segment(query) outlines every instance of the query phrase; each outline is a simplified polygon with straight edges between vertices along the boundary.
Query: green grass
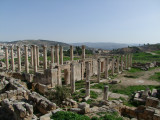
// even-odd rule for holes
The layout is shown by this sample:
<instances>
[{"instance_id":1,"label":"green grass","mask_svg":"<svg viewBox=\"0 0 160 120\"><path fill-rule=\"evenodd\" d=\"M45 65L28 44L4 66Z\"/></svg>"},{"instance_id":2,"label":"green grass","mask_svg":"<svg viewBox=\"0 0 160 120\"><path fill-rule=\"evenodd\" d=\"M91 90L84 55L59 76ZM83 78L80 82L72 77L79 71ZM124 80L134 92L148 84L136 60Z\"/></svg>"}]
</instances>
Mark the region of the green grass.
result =
<instances>
[{"instance_id":1,"label":"green grass","mask_svg":"<svg viewBox=\"0 0 160 120\"><path fill-rule=\"evenodd\" d=\"M149 53L141 52L139 53L134 53L133 56L133 63L136 62L144 63L156 61L160 61L160 54L156 55L153 55Z\"/></svg>"},{"instance_id":2,"label":"green grass","mask_svg":"<svg viewBox=\"0 0 160 120\"><path fill-rule=\"evenodd\" d=\"M107 85L112 86L107 83L99 83L97 84L96 84L92 86L91 87L91 88L96 89L104 89L104 86Z\"/></svg>"},{"instance_id":3,"label":"green grass","mask_svg":"<svg viewBox=\"0 0 160 120\"><path fill-rule=\"evenodd\" d=\"M134 73L144 71L138 68L132 68L126 72L130 73Z\"/></svg>"},{"instance_id":4,"label":"green grass","mask_svg":"<svg viewBox=\"0 0 160 120\"><path fill-rule=\"evenodd\" d=\"M57 112L51 116L51 119L58 120L90 120L90 118L89 117L84 115L80 115L76 113L65 111L61 111Z\"/></svg>"},{"instance_id":5,"label":"green grass","mask_svg":"<svg viewBox=\"0 0 160 120\"><path fill-rule=\"evenodd\" d=\"M153 80L160 81L160 72L155 72L155 74L149 77L149 80Z\"/></svg>"},{"instance_id":6,"label":"green grass","mask_svg":"<svg viewBox=\"0 0 160 120\"><path fill-rule=\"evenodd\" d=\"M80 81L75 82L75 86L76 90L80 89L85 87L85 81L84 80L80 80Z\"/></svg>"},{"instance_id":7,"label":"green grass","mask_svg":"<svg viewBox=\"0 0 160 120\"><path fill-rule=\"evenodd\" d=\"M102 116L98 118L99 117L94 117L90 118L87 116L83 115L79 115L79 114L67 111L59 111L57 112L51 116L51 119L58 120L123 120L123 118L117 115L119 114L115 112L111 113L108 113L104 112L103 115L105 116Z\"/></svg>"},{"instance_id":8,"label":"green grass","mask_svg":"<svg viewBox=\"0 0 160 120\"><path fill-rule=\"evenodd\" d=\"M110 113L103 112L99 113L96 113L100 116L102 117L97 118L99 117L92 117L91 120L123 120L123 118L117 115L119 114L116 112Z\"/></svg>"},{"instance_id":9,"label":"green grass","mask_svg":"<svg viewBox=\"0 0 160 120\"><path fill-rule=\"evenodd\" d=\"M81 81L76 81L75 84L76 90L83 88L85 88L85 80L79 80ZM95 83L95 81L90 81L90 84Z\"/></svg>"},{"instance_id":10,"label":"green grass","mask_svg":"<svg viewBox=\"0 0 160 120\"><path fill-rule=\"evenodd\" d=\"M103 90L105 85L108 85L109 87L109 91L113 92L114 93L118 93L126 95L130 95L129 96L135 92L141 90L145 90L146 88L150 88L151 89L156 88L156 89L160 87L160 86L146 85L131 86L126 87L124 86L114 84L102 83L98 83L100 84L96 84L92 86L91 87L91 88L96 89L102 89Z\"/></svg>"},{"instance_id":11,"label":"green grass","mask_svg":"<svg viewBox=\"0 0 160 120\"><path fill-rule=\"evenodd\" d=\"M85 90L83 89L79 91L74 93L72 96L74 100L78 101L79 98L84 98L85 96ZM93 91L90 91L90 98L95 99L97 99L98 95L98 93Z\"/></svg>"},{"instance_id":12,"label":"green grass","mask_svg":"<svg viewBox=\"0 0 160 120\"><path fill-rule=\"evenodd\" d=\"M148 85L139 85L137 86L130 86L126 87L122 86L118 86L116 89L116 87L112 87L111 91L115 93L118 93L127 95L131 96L134 92L142 90L145 90L147 88L151 89L155 88L159 88L160 86L156 86L150 85L146 86Z\"/></svg>"},{"instance_id":13,"label":"green grass","mask_svg":"<svg viewBox=\"0 0 160 120\"><path fill-rule=\"evenodd\" d=\"M153 53L160 54L160 50L156 51L153 51Z\"/></svg>"},{"instance_id":14,"label":"green grass","mask_svg":"<svg viewBox=\"0 0 160 120\"><path fill-rule=\"evenodd\" d=\"M90 99L86 101L87 104L91 104L95 102L95 100L94 99Z\"/></svg>"},{"instance_id":15,"label":"green grass","mask_svg":"<svg viewBox=\"0 0 160 120\"><path fill-rule=\"evenodd\" d=\"M97 99L98 97L98 93L94 91L90 91L90 97L94 99Z\"/></svg>"}]
</instances>

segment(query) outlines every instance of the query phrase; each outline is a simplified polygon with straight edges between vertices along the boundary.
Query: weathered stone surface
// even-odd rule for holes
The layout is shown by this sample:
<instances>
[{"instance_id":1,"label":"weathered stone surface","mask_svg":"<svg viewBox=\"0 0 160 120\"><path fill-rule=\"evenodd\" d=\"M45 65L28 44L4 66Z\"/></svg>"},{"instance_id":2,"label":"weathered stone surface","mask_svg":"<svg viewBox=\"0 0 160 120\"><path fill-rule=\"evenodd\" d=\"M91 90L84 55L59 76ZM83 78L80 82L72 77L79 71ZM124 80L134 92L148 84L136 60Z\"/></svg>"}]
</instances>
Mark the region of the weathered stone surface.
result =
<instances>
[{"instance_id":1,"label":"weathered stone surface","mask_svg":"<svg viewBox=\"0 0 160 120\"><path fill-rule=\"evenodd\" d=\"M82 109L84 114L87 113L91 112L90 111L90 105L84 102L78 104L78 108Z\"/></svg>"},{"instance_id":2,"label":"weathered stone surface","mask_svg":"<svg viewBox=\"0 0 160 120\"><path fill-rule=\"evenodd\" d=\"M70 110L71 112L75 112L80 114L83 113L82 109L78 108L71 108Z\"/></svg>"},{"instance_id":3,"label":"weathered stone surface","mask_svg":"<svg viewBox=\"0 0 160 120\"><path fill-rule=\"evenodd\" d=\"M159 108L160 102L158 99L159 98L149 97L148 97L146 101L146 106L155 107L155 108Z\"/></svg>"},{"instance_id":4,"label":"weathered stone surface","mask_svg":"<svg viewBox=\"0 0 160 120\"><path fill-rule=\"evenodd\" d=\"M120 80L116 79L117 80L113 80L112 79L111 84L116 84L120 83Z\"/></svg>"},{"instance_id":5,"label":"weathered stone surface","mask_svg":"<svg viewBox=\"0 0 160 120\"><path fill-rule=\"evenodd\" d=\"M33 102L35 106L36 108L37 106L37 108L42 114L46 114L48 111L55 110L56 109L56 105L57 104L53 103L45 98L39 94L35 92L31 93L29 95L29 100Z\"/></svg>"},{"instance_id":6,"label":"weathered stone surface","mask_svg":"<svg viewBox=\"0 0 160 120\"><path fill-rule=\"evenodd\" d=\"M10 113L14 114L14 116L12 116L14 120L15 119L20 120L31 119L33 115L33 106L28 104L28 103L21 102L15 101L9 101L8 99L4 99L1 103L3 109L5 109ZM8 114L7 112L6 114Z\"/></svg>"},{"instance_id":7,"label":"weathered stone surface","mask_svg":"<svg viewBox=\"0 0 160 120\"><path fill-rule=\"evenodd\" d=\"M160 120L160 114L154 114L153 119L154 120Z\"/></svg>"}]
</instances>

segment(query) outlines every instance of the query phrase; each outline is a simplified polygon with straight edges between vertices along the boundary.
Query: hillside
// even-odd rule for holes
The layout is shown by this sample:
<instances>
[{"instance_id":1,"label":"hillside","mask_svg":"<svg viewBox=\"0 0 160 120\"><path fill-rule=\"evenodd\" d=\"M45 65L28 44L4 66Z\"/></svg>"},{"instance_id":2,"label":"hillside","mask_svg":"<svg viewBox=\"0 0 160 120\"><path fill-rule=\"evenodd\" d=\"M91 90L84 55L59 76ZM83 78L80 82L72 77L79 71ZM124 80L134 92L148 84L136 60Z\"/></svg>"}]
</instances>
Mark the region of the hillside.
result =
<instances>
[{"instance_id":1,"label":"hillside","mask_svg":"<svg viewBox=\"0 0 160 120\"><path fill-rule=\"evenodd\" d=\"M160 43L156 44L152 44L144 45L139 47L141 50L145 52L145 51L150 52L160 50Z\"/></svg>"},{"instance_id":2,"label":"hillside","mask_svg":"<svg viewBox=\"0 0 160 120\"><path fill-rule=\"evenodd\" d=\"M24 45L36 45L40 46L45 45L49 46L59 44L59 45L64 47L64 49L69 49L70 45L65 43L55 41L45 40L16 40L18 41L4 42L0 42L1 43L11 44Z\"/></svg>"},{"instance_id":3,"label":"hillside","mask_svg":"<svg viewBox=\"0 0 160 120\"><path fill-rule=\"evenodd\" d=\"M121 54L130 53L145 52L149 52L156 51L160 50L160 44L147 44L149 45L145 45L137 47L129 47L117 49L112 50L110 53L115 54Z\"/></svg>"},{"instance_id":4,"label":"hillside","mask_svg":"<svg viewBox=\"0 0 160 120\"><path fill-rule=\"evenodd\" d=\"M115 49L122 48L130 46L136 46L139 44L125 44L119 43L105 42L99 42L93 43L89 42L85 42L83 43L72 43L73 45L78 46L85 45L92 48L100 49L111 50Z\"/></svg>"}]
</instances>

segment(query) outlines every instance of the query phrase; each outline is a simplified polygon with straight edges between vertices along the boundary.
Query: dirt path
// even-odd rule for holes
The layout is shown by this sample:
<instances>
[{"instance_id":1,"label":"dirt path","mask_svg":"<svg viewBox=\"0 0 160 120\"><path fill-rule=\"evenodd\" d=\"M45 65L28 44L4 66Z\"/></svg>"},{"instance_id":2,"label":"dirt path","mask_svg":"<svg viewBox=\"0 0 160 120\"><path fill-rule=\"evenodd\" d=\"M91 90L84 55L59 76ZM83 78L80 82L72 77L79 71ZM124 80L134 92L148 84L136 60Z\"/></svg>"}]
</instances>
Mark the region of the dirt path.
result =
<instances>
[{"instance_id":1,"label":"dirt path","mask_svg":"<svg viewBox=\"0 0 160 120\"><path fill-rule=\"evenodd\" d=\"M160 68L155 68L155 69L147 71L143 71L138 73L133 73L135 76L136 74L141 76L137 78L128 78L123 76L127 74L125 71L124 73L117 76L114 80L118 80L117 79L121 80L120 86L121 85L125 86L138 85L160 85L160 82L157 81L149 80L148 79L150 76L155 74L155 72L159 72L160 70Z\"/></svg>"},{"instance_id":2,"label":"dirt path","mask_svg":"<svg viewBox=\"0 0 160 120\"><path fill-rule=\"evenodd\" d=\"M151 52L147 52L145 53L149 53L153 55L158 55L155 53Z\"/></svg>"},{"instance_id":3,"label":"dirt path","mask_svg":"<svg viewBox=\"0 0 160 120\"><path fill-rule=\"evenodd\" d=\"M160 68L155 68L155 69L147 71L143 71L135 73L129 73L126 71L121 74L120 74L114 79L112 80L121 80L121 84L120 82L118 85L126 87L126 86L139 85L160 85L160 82L151 80L148 80L150 76L154 75L156 73L154 72L159 72L160 70ZM114 98L117 99L121 97L126 99L130 98L126 95L124 95L122 94L109 92L109 96L110 98ZM98 93L98 97L97 100L102 100L103 98L103 91L100 89L92 89L90 90L94 91ZM131 75L140 76L136 78L128 78L123 76L127 75L129 74ZM108 80L104 79L102 79L101 82L108 82ZM92 83L91 86L92 86L96 84L99 84L97 83Z\"/></svg>"},{"instance_id":4,"label":"dirt path","mask_svg":"<svg viewBox=\"0 0 160 120\"><path fill-rule=\"evenodd\" d=\"M111 98L113 98L117 99L121 97L126 99L126 101L129 97L127 95L116 93L109 92L109 97ZM90 89L93 91L98 93L98 96L97 100L102 100L103 98L103 91L100 89Z\"/></svg>"}]
</instances>

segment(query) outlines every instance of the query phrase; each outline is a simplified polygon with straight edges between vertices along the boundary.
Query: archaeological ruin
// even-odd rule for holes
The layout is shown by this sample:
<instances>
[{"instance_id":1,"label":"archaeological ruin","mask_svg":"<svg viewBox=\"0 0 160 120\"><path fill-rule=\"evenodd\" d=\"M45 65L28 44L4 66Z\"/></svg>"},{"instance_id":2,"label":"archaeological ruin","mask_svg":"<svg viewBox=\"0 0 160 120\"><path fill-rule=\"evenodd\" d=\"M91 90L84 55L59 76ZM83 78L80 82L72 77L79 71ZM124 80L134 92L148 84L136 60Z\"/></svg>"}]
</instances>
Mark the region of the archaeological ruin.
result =
<instances>
[{"instance_id":1,"label":"archaeological ruin","mask_svg":"<svg viewBox=\"0 0 160 120\"><path fill-rule=\"evenodd\" d=\"M160 101L158 97L160 93L159 90L153 89L152 91L149 89L137 92L134 97L134 101L142 102L144 104L137 107L131 107L124 105L120 99L110 99L110 84L121 84L122 81L117 78L116 80L111 78L114 77L124 73L124 72L129 70L133 67L138 68L142 68L143 70L147 70L152 67L159 66L160 64L157 62L145 64L135 63L132 62L133 54L116 54L100 55L96 56L86 57L85 48L84 44L81 48L82 50L82 55L77 57L80 58L75 61L74 46L70 46L70 59L64 62L64 51L63 46L56 45L48 47L46 45L40 46L35 45L13 46L5 46L4 61L5 62L1 61L0 74L0 78L1 82L0 87L0 120L50 120L52 115L59 111L69 111L74 112L80 114L84 114L91 117L93 113L112 111L116 111L122 116L128 117L126 120L133 118L135 118L131 120L160 120L160 110L159 105ZM63 87L67 87L71 93L68 93L72 96L77 92L84 90L85 95L81 98L78 98L78 101L71 98L65 99L61 105L53 102L52 99L47 99L47 91L54 91L57 86ZM104 82L105 80L108 84L102 86L103 90L99 92L102 97L100 97L98 102L94 105L86 102L92 99L93 89L93 85L100 84ZM79 90L76 84L81 82L85 83L81 87Z\"/></svg>"}]
</instances>

